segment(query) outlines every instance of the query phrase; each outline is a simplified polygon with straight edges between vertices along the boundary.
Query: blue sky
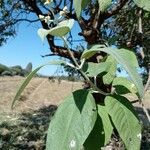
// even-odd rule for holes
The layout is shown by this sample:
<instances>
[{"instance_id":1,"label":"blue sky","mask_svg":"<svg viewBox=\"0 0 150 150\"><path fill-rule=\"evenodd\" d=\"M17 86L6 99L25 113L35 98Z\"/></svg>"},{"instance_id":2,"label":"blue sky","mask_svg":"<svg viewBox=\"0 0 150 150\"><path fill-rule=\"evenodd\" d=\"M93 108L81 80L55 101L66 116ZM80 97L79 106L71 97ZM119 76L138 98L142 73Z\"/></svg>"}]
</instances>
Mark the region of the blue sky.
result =
<instances>
[{"instance_id":1,"label":"blue sky","mask_svg":"<svg viewBox=\"0 0 150 150\"><path fill-rule=\"evenodd\" d=\"M37 24L30 24L24 23L20 25L18 31L17 36L14 38L9 39L5 45L1 47L0 48L0 63L10 66L17 65L21 65L24 69L28 63L32 61L33 67L35 67L48 61L49 61L50 58L44 58L44 59L39 55L45 54L49 52L48 46L46 42L42 43L40 39L37 34L37 31L40 26ZM42 69L40 72L46 74L52 74L54 69L53 65L51 68Z\"/></svg>"},{"instance_id":2,"label":"blue sky","mask_svg":"<svg viewBox=\"0 0 150 150\"><path fill-rule=\"evenodd\" d=\"M21 65L24 69L28 63L31 62L32 62L34 68L42 64L44 64L50 61L55 60L60 58L55 56L42 58L41 55L47 54L50 52L49 47L46 40L43 43L37 34L37 30L42 26L38 23L34 23L32 24L26 23L21 23L18 29L17 36L14 38L9 39L6 44L1 47L0 48L0 63L4 64L8 66ZM38 72L45 75L52 75L61 67L57 66L47 66L49 67L45 67ZM76 34L79 29L76 25L74 28L73 26L73 33L76 40L78 37ZM57 40L57 43L60 44L60 40Z\"/></svg>"},{"instance_id":3,"label":"blue sky","mask_svg":"<svg viewBox=\"0 0 150 150\"><path fill-rule=\"evenodd\" d=\"M14 38L10 38L7 42L6 44L1 47L0 48L0 63L1 63L8 66L21 65L24 69L28 63L31 62L32 62L34 68L38 67L38 66L54 60L59 59L59 57L54 56L42 58L41 55L44 55L50 53L49 47L46 40L43 43L40 38L37 34L37 30L41 27L40 23L35 23L31 24L27 23L21 23L18 29L17 36ZM63 70L63 74L65 74L62 67L60 66L47 66L43 68L38 72L44 75L61 75ZM76 22L72 30L73 38L75 40L82 39L76 34L78 33L80 29L77 24ZM61 40L57 40L56 42L57 44L61 44L62 43ZM126 73L123 71L120 75L126 76ZM75 43L74 46L75 46L79 43ZM82 44L84 43L82 42L81 42Z\"/></svg>"}]
</instances>

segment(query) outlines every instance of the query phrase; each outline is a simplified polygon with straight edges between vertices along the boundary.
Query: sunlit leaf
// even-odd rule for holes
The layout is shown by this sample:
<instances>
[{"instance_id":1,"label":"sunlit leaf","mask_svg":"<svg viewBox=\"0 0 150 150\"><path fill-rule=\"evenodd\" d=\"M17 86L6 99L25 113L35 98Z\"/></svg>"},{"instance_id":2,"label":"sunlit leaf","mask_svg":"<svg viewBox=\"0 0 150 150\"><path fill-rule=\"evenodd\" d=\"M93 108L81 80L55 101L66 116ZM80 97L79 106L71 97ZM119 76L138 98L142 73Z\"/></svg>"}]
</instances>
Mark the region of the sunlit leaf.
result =
<instances>
[{"instance_id":1,"label":"sunlit leaf","mask_svg":"<svg viewBox=\"0 0 150 150\"><path fill-rule=\"evenodd\" d=\"M103 72L107 72L109 70L111 63L107 62L97 63L88 62L90 63L85 64L83 71L86 72L87 75L91 77L97 76L99 74Z\"/></svg>"},{"instance_id":2,"label":"sunlit leaf","mask_svg":"<svg viewBox=\"0 0 150 150\"><path fill-rule=\"evenodd\" d=\"M39 29L37 33L38 33L38 34L42 40L43 41L45 37L49 34L53 36L57 36L61 37L65 36L69 31L70 33L71 28L72 28L74 23L74 19L68 19L70 20L65 20L57 24L57 26L48 30L41 28Z\"/></svg>"},{"instance_id":3,"label":"sunlit leaf","mask_svg":"<svg viewBox=\"0 0 150 150\"><path fill-rule=\"evenodd\" d=\"M103 80L104 84L111 84L111 83L115 77L116 75L117 65L116 61L112 56L108 56L108 58L106 60L107 63L110 63L110 65L107 71L107 72L108 73L103 76Z\"/></svg>"},{"instance_id":4,"label":"sunlit leaf","mask_svg":"<svg viewBox=\"0 0 150 150\"><path fill-rule=\"evenodd\" d=\"M150 11L150 1L148 0L134 0L135 4L139 6L137 7L143 8L145 10Z\"/></svg>"},{"instance_id":5,"label":"sunlit leaf","mask_svg":"<svg viewBox=\"0 0 150 150\"><path fill-rule=\"evenodd\" d=\"M104 12L111 4L111 0L98 0L99 6L101 11Z\"/></svg>"},{"instance_id":6,"label":"sunlit leaf","mask_svg":"<svg viewBox=\"0 0 150 150\"><path fill-rule=\"evenodd\" d=\"M112 86L115 87L115 91L119 94L126 94L132 92L130 93L136 94L137 92L137 90L135 86L131 81L126 78L122 77L116 77L113 81Z\"/></svg>"},{"instance_id":7,"label":"sunlit leaf","mask_svg":"<svg viewBox=\"0 0 150 150\"><path fill-rule=\"evenodd\" d=\"M112 120L114 125L115 126L127 149L128 150L140 150L141 138L141 126L139 121L135 115L134 116L135 112L134 109L130 103L126 98L121 96L116 95L114 96L107 96L105 99L105 104L107 111L111 117Z\"/></svg>"},{"instance_id":8,"label":"sunlit leaf","mask_svg":"<svg viewBox=\"0 0 150 150\"><path fill-rule=\"evenodd\" d=\"M108 47L104 48L101 48L101 44L98 48L98 44L97 46L94 46L94 48L89 49L83 52L82 57L82 58L86 58L86 59L101 51L111 55L118 63L122 65L122 66L128 73L132 81L136 87L138 92L138 97L139 95L140 99L142 99L144 95L144 89L142 81L137 71L138 63L136 57L133 52L130 51L125 49L120 49Z\"/></svg>"},{"instance_id":9,"label":"sunlit leaf","mask_svg":"<svg viewBox=\"0 0 150 150\"><path fill-rule=\"evenodd\" d=\"M49 34L53 36L58 36L60 37L65 36L69 31L70 33L70 28L67 26L58 26L56 27L55 27L51 29L50 28Z\"/></svg>"},{"instance_id":10,"label":"sunlit leaf","mask_svg":"<svg viewBox=\"0 0 150 150\"><path fill-rule=\"evenodd\" d=\"M77 17L80 18L80 15L83 9L85 9L85 8L88 4L90 1L91 0L74 0L73 3L74 1L74 6L76 13Z\"/></svg>"},{"instance_id":11,"label":"sunlit leaf","mask_svg":"<svg viewBox=\"0 0 150 150\"><path fill-rule=\"evenodd\" d=\"M96 105L93 97L89 91L85 90L78 90L74 92L70 95L70 96L66 98L64 102L59 106L57 111L56 111L55 115L50 124L48 132L46 148L48 150L67 150L71 149L80 150L83 144L93 128L97 117L97 114Z\"/></svg>"},{"instance_id":12,"label":"sunlit leaf","mask_svg":"<svg viewBox=\"0 0 150 150\"><path fill-rule=\"evenodd\" d=\"M48 30L41 28L39 29L38 29L37 33L41 39L43 42L45 38L49 33L49 30Z\"/></svg>"}]
</instances>

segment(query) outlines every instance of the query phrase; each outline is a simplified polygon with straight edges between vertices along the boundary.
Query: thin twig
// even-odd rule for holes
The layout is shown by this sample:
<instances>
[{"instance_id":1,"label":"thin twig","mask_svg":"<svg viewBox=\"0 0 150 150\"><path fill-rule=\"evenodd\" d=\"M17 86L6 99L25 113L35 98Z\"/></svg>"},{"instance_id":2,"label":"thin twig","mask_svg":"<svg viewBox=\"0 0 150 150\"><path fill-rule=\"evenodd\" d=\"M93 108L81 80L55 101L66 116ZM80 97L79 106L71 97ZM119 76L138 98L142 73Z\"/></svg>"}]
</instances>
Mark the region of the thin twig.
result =
<instances>
[{"instance_id":1,"label":"thin twig","mask_svg":"<svg viewBox=\"0 0 150 150\"><path fill-rule=\"evenodd\" d=\"M65 45L68 50L68 52L69 52L74 64L75 64L77 70L79 70L79 71L85 80L89 81L88 82L94 90L98 91L99 93L106 96L111 94L112 93L107 93L99 89L89 78L82 70L82 69L76 60L72 52L68 46L66 39L63 37L62 38L63 40Z\"/></svg>"},{"instance_id":2,"label":"thin twig","mask_svg":"<svg viewBox=\"0 0 150 150\"><path fill-rule=\"evenodd\" d=\"M139 100L135 100L131 102L133 104L139 102Z\"/></svg>"},{"instance_id":3,"label":"thin twig","mask_svg":"<svg viewBox=\"0 0 150 150\"><path fill-rule=\"evenodd\" d=\"M144 89L144 95L146 93L150 85L150 63L148 64L149 66L148 65L149 69L149 73L148 77L147 82Z\"/></svg>"},{"instance_id":4,"label":"thin twig","mask_svg":"<svg viewBox=\"0 0 150 150\"><path fill-rule=\"evenodd\" d=\"M139 46L141 56L143 60L145 57L145 55L143 49L143 34L142 21L142 9L140 9L138 15L139 18L138 23L138 31L140 36L141 34L140 39L141 37L140 42L140 46L139 44L140 48Z\"/></svg>"}]
</instances>

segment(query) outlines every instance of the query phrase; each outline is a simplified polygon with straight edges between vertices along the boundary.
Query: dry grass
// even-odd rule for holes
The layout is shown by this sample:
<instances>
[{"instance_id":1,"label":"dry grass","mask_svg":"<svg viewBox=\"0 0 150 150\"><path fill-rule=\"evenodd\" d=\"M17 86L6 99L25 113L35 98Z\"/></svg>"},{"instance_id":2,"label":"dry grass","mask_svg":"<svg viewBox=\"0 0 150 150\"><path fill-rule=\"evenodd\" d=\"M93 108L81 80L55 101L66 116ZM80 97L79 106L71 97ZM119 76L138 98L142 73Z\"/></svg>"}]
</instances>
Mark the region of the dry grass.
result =
<instances>
[{"instance_id":1,"label":"dry grass","mask_svg":"<svg viewBox=\"0 0 150 150\"><path fill-rule=\"evenodd\" d=\"M21 97L14 110L10 110L11 103L19 85L24 78L18 77L0 77L0 122L3 122L5 126L1 128L2 137L6 137L7 134L10 138L2 141L0 149L6 149L6 147L10 149L14 148L23 149L18 146L27 146L26 150L31 148L28 147L31 146L36 147L40 143L40 149L45 149L45 134L47 130L49 121L50 121L50 116L52 116L55 111L57 107L53 105L59 105L66 96L73 91L77 89L82 88L82 83L78 82L74 82L62 81L60 84L56 79L54 83L45 78L34 78L27 87L21 96ZM143 133L142 150L149 149L149 128L145 128ZM150 91L148 91L145 97L144 103L147 108L150 108L150 100L149 102L150 95ZM116 148L116 144L120 143L118 139L114 141L112 138L112 142L114 149L118 149ZM126 95L132 101L137 98L132 95ZM144 120L148 120L144 116L140 114L140 118ZM149 126L149 123L145 122L144 124ZM22 114L20 118L19 114L24 113L24 115ZM34 138L30 135L36 135ZM135 105L139 107L138 103ZM52 110L52 114L50 115L51 110ZM14 141L11 138L13 137ZM22 121L21 119L22 116Z\"/></svg>"},{"instance_id":2,"label":"dry grass","mask_svg":"<svg viewBox=\"0 0 150 150\"><path fill-rule=\"evenodd\" d=\"M48 79L44 78L33 78L25 90L22 94L20 100L18 101L14 110L11 110L11 104L17 90L19 86L24 78L20 77L0 77L0 118L2 118L5 116L9 118L10 115L15 115L32 110L36 110L44 106L55 105L59 105L62 100L70 93L75 90L82 87L81 83L77 82L61 81L61 83L59 83L56 79L55 82L49 81Z\"/></svg>"},{"instance_id":3,"label":"dry grass","mask_svg":"<svg viewBox=\"0 0 150 150\"><path fill-rule=\"evenodd\" d=\"M61 83L59 83L56 79L54 83L45 78L33 78L21 96L21 97L14 110L11 110L11 104L17 90L17 89L21 83L24 79L25 78L19 77L0 77L0 118L3 118L10 117L10 115L15 115L32 110L36 110L44 106L55 105L59 105L61 102L68 94L77 89L82 88L82 83L78 82L61 81ZM150 109L150 90L146 93L145 97L144 101L143 101L146 107L146 108ZM137 98L132 95L127 96L131 101L136 99ZM139 103L134 105L140 107Z\"/></svg>"}]
</instances>

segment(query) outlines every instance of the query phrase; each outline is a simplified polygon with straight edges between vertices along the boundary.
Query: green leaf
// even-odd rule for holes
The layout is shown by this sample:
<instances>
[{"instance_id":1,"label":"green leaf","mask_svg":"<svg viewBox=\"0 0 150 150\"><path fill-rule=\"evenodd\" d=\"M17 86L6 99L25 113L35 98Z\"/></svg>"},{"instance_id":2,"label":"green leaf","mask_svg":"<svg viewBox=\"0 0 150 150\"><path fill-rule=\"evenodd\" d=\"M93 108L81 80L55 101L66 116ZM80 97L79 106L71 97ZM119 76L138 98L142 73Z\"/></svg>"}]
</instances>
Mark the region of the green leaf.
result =
<instances>
[{"instance_id":1,"label":"green leaf","mask_svg":"<svg viewBox=\"0 0 150 150\"><path fill-rule=\"evenodd\" d=\"M100 150L102 146L103 148L105 141L105 136L103 126L102 121L99 115L100 114L98 114L96 122L93 129L90 134L86 140L84 144L84 150Z\"/></svg>"},{"instance_id":2,"label":"green leaf","mask_svg":"<svg viewBox=\"0 0 150 150\"><path fill-rule=\"evenodd\" d=\"M47 139L46 148L48 150L70 150L68 149L80 150L83 144L93 128L97 117L97 113L96 106L94 99L90 92L86 90L78 90L74 92L67 98L65 100L58 108L53 119L52 120L49 127Z\"/></svg>"},{"instance_id":3,"label":"green leaf","mask_svg":"<svg viewBox=\"0 0 150 150\"><path fill-rule=\"evenodd\" d=\"M74 0L73 3L74 1L74 6L77 17L78 18L80 18L80 15L82 10L81 5L81 0L80 1L78 0Z\"/></svg>"},{"instance_id":4,"label":"green leaf","mask_svg":"<svg viewBox=\"0 0 150 150\"><path fill-rule=\"evenodd\" d=\"M24 90L31 80L41 68L47 65L58 65L65 64L65 62L63 61L53 61L51 62L47 63L49 64L42 65L38 67L29 74L22 83L17 92L13 100L11 108L12 107L13 108L16 101L20 98L21 94Z\"/></svg>"},{"instance_id":5,"label":"green leaf","mask_svg":"<svg viewBox=\"0 0 150 150\"><path fill-rule=\"evenodd\" d=\"M132 92L130 93L136 94L137 92L137 90L134 84L129 80L123 77L116 77L113 81L112 86L115 87L115 91L119 94L126 94Z\"/></svg>"},{"instance_id":6,"label":"green leaf","mask_svg":"<svg viewBox=\"0 0 150 150\"><path fill-rule=\"evenodd\" d=\"M102 120L102 122L104 130L105 140L104 144L106 145L110 140L113 130L113 128L108 114L105 106L99 105L98 106L98 113Z\"/></svg>"},{"instance_id":7,"label":"green leaf","mask_svg":"<svg viewBox=\"0 0 150 150\"><path fill-rule=\"evenodd\" d=\"M150 1L148 0L134 0L135 4L139 7L142 8L147 11L150 11Z\"/></svg>"},{"instance_id":8,"label":"green leaf","mask_svg":"<svg viewBox=\"0 0 150 150\"><path fill-rule=\"evenodd\" d=\"M69 28L71 30L74 24L74 19L68 19L63 21L62 21L56 25L58 26L56 27L61 27L65 26Z\"/></svg>"},{"instance_id":9,"label":"green leaf","mask_svg":"<svg viewBox=\"0 0 150 150\"><path fill-rule=\"evenodd\" d=\"M105 99L105 104L107 111L111 117L112 120L114 125L115 126L127 149L128 150L140 150L141 136L141 126L139 121L135 115L134 116L135 112L132 106L128 100L124 97L117 95L113 96L107 96Z\"/></svg>"},{"instance_id":10,"label":"green leaf","mask_svg":"<svg viewBox=\"0 0 150 150\"><path fill-rule=\"evenodd\" d=\"M111 5L111 0L98 0L100 10L103 12Z\"/></svg>"},{"instance_id":11,"label":"green leaf","mask_svg":"<svg viewBox=\"0 0 150 150\"><path fill-rule=\"evenodd\" d=\"M97 53L101 51L98 49L106 48L106 46L104 45L90 45L90 47L89 45L87 50L83 50L85 51L82 53L81 59L84 59L82 58L88 59Z\"/></svg>"},{"instance_id":12,"label":"green leaf","mask_svg":"<svg viewBox=\"0 0 150 150\"><path fill-rule=\"evenodd\" d=\"M70 33L70 28L66 26L57 26L55 27L51 29L50 28L49 34L53 36L58 36L60 37L65 36L69 31Z\"/></svg>"},{"instance_id":13,"label":"green leaf","mask_svg":"<svg viewBox=\"0 0 150 150\"><path fill-rule=\"evenodd\" d=\"M80 15L83 9L85 9L88 4L90 1L91 0L74 0L73 3L74 1L74 6L76 13L77 17L80 18Z\"/></svg>"},{"instance_id":14,"label":"green leaf","mask_svg":"<svg viewBox=\"0 0 150 150\"><path fill-rule=\"evenodd\" d=\"M43 41L45 37L49 34L53 36L57 36L61 37L65 36L69 31L70 33L71 28L72 28L74 23L74 19L68 19L70 20L65 20L59 23L58 23L56 27L49 29L51 30L45 30L47 29L40 28L37 33L38 33L38 34L42 40Z\"/></svg>"},{"instance_id":15,"label":"green leaf","mask_svg":"<svg viewBox=\"0 0 150 150\"><path fill-rule=\"evenodd\" d=\"M99 74L103 72L107 72L107 70L109 70L111 63L107 62L96 63L88 62L90 63L86 63L84 67L83 71L87 73L86 74L90 77L93 77L98 75Z\"/></svg>"},{"instance_id":16,"label":"green leaf","mask_svg":"<svg viewBox=\"0 0 150 150\"><path fill-rule=\"evenodd\" d=\"M91 57L95 54L101 51L102 51L109 54L114 58L117 60L119 60L119 58L121 59L123 58L125 62L128 62L129 60L130 65L134 66L135 67L139 67L137 59L135 55L132 51L125 49L122 48L122 49L113 48L109 47L105 47L102 45L95 45L91 47L90 48L90 49L85 50L82 55L81 57L82 59L85 58L87 59ZM120 55L119 57L117 56Z\"/></svg>"},{"instance_id":17,"label":"green leaf","mask_svg":"<svg viewBox=\"0 0 150 150\"><path fill-rule=\"evenodd\" d=\"M131 79L136 87L138 91L138 96L142 99L144 95L144 89L141 78L140 77L138 74L136 67L138 67L138 63L136 57L133 52L130 51L125 49L120 49L107 47L105 48L101 48L101 45L94 46L94 48L89 49L83 52L82 57L82 58L86 58L86 59L101 51L111 55L117 62L123 66L123 67L128 73Z\"/></svg>"},{"instance_id":18,"label":"green leaf","mask_svg":"<svg viewBox=\"0 0 150 150\"><path fill-rule=\"evenodd\" d=\"M90 134L86 140L84 144L84 149L87 150L100 150L101 148L102 147L108 143L111 137L113 130L113 128L108 114L105 107L106 106L98 105L98 114L96 122L93 129Z\"/></svg>"},{"instance_id":19,"label":"green leaf","mask_svg":"<svg viewBox=\"0 0 150 150\"><path fill-rule=\"evenodd\" d=\"M103 80L104 84L109 84L107 85L111 84L116 75L117 65L116 61L112 56L108 56L108 59L107 57L106 62L109 62L110 64L109 69L108 67L107 75L106 73L103 77Z\"/></svg>"}]
</instances>

